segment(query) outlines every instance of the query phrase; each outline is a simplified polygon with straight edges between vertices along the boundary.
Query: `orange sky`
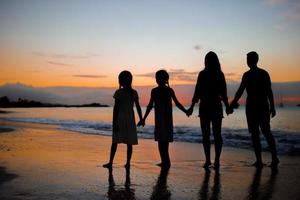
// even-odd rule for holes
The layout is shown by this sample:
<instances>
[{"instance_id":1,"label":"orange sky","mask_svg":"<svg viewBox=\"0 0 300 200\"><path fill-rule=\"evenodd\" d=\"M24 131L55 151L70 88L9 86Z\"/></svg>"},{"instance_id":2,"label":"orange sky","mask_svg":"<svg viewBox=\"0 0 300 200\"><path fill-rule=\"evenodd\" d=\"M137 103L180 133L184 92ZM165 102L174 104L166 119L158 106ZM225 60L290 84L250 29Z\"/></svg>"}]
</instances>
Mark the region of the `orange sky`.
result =
<instances>
[{"instance_id":1,"label":"orange sky","mask_svg":"<svg viewBox=\"0 0 300 200\"><path fill-rule=\"evenodd\" d=\"M251 51L257 51L260 56L259 64L269 72L273 82L300 81L300 27L300 7L298 1L290 1L260 0L231 2L193 1L185 2L176 0L172 1L162 1L158 0L146 1L129 0L125 2L103 1L91 2L87 0L71 3L67 1L27 1L29 2L0 1L0 84L19 82L25 84L35 86L66 86L113 87L117 86L117 76L123 70L130 70L134 76L133 85L155 85L155 80L148 75L162 68L172 72L170 84L190 84L195 82L196 75L203 67L203 62L205 54L210 51L215 51L219 57L223 71L228 81L232 80L239 81L243 73L247 70L246 63L246 54Z\"/></svg>"}]
</instances>

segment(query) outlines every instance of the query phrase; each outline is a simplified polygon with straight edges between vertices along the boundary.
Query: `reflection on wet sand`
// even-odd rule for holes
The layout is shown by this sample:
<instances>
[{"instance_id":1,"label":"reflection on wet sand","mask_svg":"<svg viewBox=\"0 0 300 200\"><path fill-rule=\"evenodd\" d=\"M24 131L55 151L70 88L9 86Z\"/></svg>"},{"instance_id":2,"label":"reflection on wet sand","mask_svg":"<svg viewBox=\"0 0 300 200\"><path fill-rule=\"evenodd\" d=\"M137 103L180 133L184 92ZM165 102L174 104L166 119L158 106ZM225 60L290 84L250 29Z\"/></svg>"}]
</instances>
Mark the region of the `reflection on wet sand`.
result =
<instances>
[{"instance_id":1,"label":"reflection on wet sand","mask_svg":"<svg viewBox=\"0 0 300 200\"><path fill-rule=\"evenodd\" d=\"M126 178L125 182L124 187L117 187L115 184L114 178L113 176L113 172L112 168L107 170L109 171L109 175L108 179L109 185L107 195L108 199L113 200L118 200L122 199L127 200L135 200L135 190L131 188L130 173L130 168L125 168L126 170Z\"/></svg>"},{"instance_id":2,"label":"reflection on wet sand","mask_svg":"<svg viewBox=\"0 0 300 200\"><path fill-rule=\"evenodd\" d=\"M168 200L171 198L171 193L169 189L168 190L167 179L169 171L170 170L166 168L162 168L158 177L156 184L153 188L153 191L151 195L151 200L155 200L159 199Z\"/></svg>"},{"instance_id":3,"label":"reflection on wet sand","mask_svg":"<svg viewBox=\"0 0 300 200\"><path fill-rule=\"evenodd\" d=\"M204 178L199 192L199 200L206 200L211 199L215 200L216 199L220 199L221 197L220 193L221 189L220 176L219 170L215 170L214 181L211 193L210 195L209 186L209 181L211 172L208 168L205 172Z\"/></svg>"},{"instance_id":4,"label":"reflection on wet sand","mask_svg":"<svg viewBox=\"0 0 300 200\"><path fill-rule=\"evenodd\" d=\"M266 183L261 185L260 182L261 182L262 168L257 168L254 174L252 183L251 184L249 187L248 191L248 195L246 199L249 200L262 199L267 200L272 198L273 190L276 182L276 178L278 173L278 169L274 168L273 168L270 176Z\"/></svg>"},{"instance_id":5,"label":"reflection on wet sand","mask_svg":"<svg viewBox=\"0 0 300 200\"><path fill-rule=\"evenodd\" d=\"M5 167L0 166L0 190L2 185L3 184L8 181L10 181L18 177L18 175L9 173L7 172Z\"/></svg>"}]
</instances>

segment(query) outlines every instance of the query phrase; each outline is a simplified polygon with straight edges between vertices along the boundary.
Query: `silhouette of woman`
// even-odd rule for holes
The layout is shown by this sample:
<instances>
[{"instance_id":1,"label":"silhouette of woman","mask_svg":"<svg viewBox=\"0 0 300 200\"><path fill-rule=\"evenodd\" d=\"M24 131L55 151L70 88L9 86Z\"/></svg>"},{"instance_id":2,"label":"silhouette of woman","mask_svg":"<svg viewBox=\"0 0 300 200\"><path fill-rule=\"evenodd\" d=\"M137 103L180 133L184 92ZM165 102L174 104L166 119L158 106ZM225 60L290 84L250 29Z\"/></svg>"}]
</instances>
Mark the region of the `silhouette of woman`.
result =
<instances>
[{"instance_id":1,"label":"silhouette of woman","mask_svg":"<svg viewBox=\"0 0 300 200\"><path fill-rule=\"evenodd\" d=\"M118 143L123 143L127 144L127 161L125 166L126 168L130 167L130 162L132 154L132 145L138 144L136 126L133 108L135 102L136 107L140 120L142 119L142 113L138 98L138 93L133 89L131 85L132 81L132 74L128 71L122 71L119 75L119 85L120 85L119 89L115 92L114 96L115 102L113 110L113 129L111 150L110 155L110 159L108 163L103 165L103 167L108 168L112 168L113 161L117 148Z\"/></svg>"},{"instance_id":2,"label":"silhouette of woman","mask_svg":"<svg viewBox=\"0 0 300 200\"><path fill-rule=\"evenodd\" d=\"M205 164L202 167L207 168L211 165L210 154L210 129L212 123L212 126L215 144L215 158L214 167L217 168L220 166L220 157L222 149L222 143L221 128L222 124L223 112L221 101L223 101L226 107L226 114L232 113L228 103L226 83L225 78L220 65L219 60L215 52L210 51L205 57L205 68L199 73L193 97L191 106L188 110L187 115L192 115L194 105L200 100L199 111L200 122L202 131L203 143L206 160Z\"/></svg>"},{"instance_id":3,"label":"silhouette of woman","mask_svg":"<svg viewBox=\"0 0 300 200\"><path fill-rule=\"evenodd\" d=\"M151 90L151 97L148 105L146 111L144 118L140 121L138 125L145 125L145 121L147 117L154 105L155 113L155 128L154 133L155 137L155 141L158 141L158 146L161 159L161 163L157 165L168 169L171 165L169 155L169 142L173 142L173 127L172 104L172 98L175 103L177 107L185 113L186 113L186 110L179 102L176 97L173 89L169 87L169 83L168 82L169 78L169 74L164 70L160 70L156 72L156 81L159 86Z\"/></svg>"}]
</instances>

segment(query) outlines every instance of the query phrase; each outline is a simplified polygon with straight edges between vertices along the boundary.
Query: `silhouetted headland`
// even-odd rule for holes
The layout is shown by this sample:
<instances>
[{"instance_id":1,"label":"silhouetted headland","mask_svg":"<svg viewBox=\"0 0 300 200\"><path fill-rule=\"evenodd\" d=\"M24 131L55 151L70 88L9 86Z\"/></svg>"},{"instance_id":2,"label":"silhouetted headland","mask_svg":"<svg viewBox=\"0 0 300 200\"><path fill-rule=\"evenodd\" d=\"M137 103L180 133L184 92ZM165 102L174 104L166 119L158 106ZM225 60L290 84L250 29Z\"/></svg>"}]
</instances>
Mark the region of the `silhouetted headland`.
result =
<instances>
[{"instance_id":1,"label":"silhouetted headland","mask_svg":"<svg viewBox=\"0 0 300 200\"><path fill-rule=\"evenodd\" d=\"M4 96L2 97L0 97L0 107L5 108L24 108L43 107L109 107L109 105L107 105L99 103L94 103L77 105L73 105L57 104L45 103L37 101L24 99L19 98L18 101L11 101L8 97ZM0 111L0 113L7 113L7 111Z\"/></svg>"}]
</instances>

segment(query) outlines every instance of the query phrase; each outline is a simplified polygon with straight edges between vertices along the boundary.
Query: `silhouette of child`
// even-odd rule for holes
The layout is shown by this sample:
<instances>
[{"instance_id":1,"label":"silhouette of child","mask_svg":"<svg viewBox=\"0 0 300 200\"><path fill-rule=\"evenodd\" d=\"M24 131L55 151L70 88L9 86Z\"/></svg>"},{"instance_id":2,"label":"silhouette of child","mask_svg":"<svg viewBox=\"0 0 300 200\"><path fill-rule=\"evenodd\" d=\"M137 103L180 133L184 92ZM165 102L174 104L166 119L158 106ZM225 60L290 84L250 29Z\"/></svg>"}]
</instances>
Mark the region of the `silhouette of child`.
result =
<instances>
[{"instance_id":1,"label":"silhouette of child","mask_svg":"<svg viewBox=\"0 0 300 200\"><path fill-rule=\"evenodd\" d=\"M179 102L176 97L173 89L169 87L169 83L168 82L169 78L169 74L164 70L160 70L156 72L156 81L159 86L151 90L151 97L145 113L144 118L137 124L145 126L145 121L150 112L154 104L155 114L155 128L154 133L155 137L155 141L158 141L158 147L161 159L161 163L157 165L164 168L169 168L171 164L169 156L169 142L173 142L173 127L172 104L172 100L174 101L177 107L181 110L186 113L186 110Z\"/></svg>"},{"instance_id":2,"label":"silhouette of child","mask_svg":"<svg viewBox=\"0 0 300 200\"><path fill-rule=\"evenodd\" d=\"M119 89L115 92L114 96L115 102L113 110L113 129L111 150L110 155L110 159L108 163L103 165L103 167L108 168L112 168L113 160L117 149L118 143L123 143L127 144L127 161L125 165L126 169L130 167L130 162L132 154L132 145L138 144L136 126L133 107L135 103L139 118L142 119L142 113L138 98L138 93L133 89L131 85L132 81L132 74L128 71L122 71L119 75L118 80L119 78L119 85L120 85Z\"/></svg>"},{"instance_id":3,"label":"silhouette of child","mask_svg":"<svg viewBox=\"0 0 300 200\"><path fill-rule=\"evenodd\" d=\"M233 113L231 109L228 102L226 84L225 78L221 68L219 60L216 54L212 51L207 53L205 57L205 68L199 73L191 106L188 110L187 114L190 115L192 114L194 105L200 100L199 110L199 114L202 133L203 140L203 144L206 160L205 164L203 166L205 169L211 165L210 154L210 140L211 124L212 126L215 144L215 158L214 167L218 168L220 164L220 157L222 149L222 144L223 142L221 134L222 121L223 115L223 110L221 101L223 101L226 107L226 113L228 114Z\"/></svg>"}]
</instances>

